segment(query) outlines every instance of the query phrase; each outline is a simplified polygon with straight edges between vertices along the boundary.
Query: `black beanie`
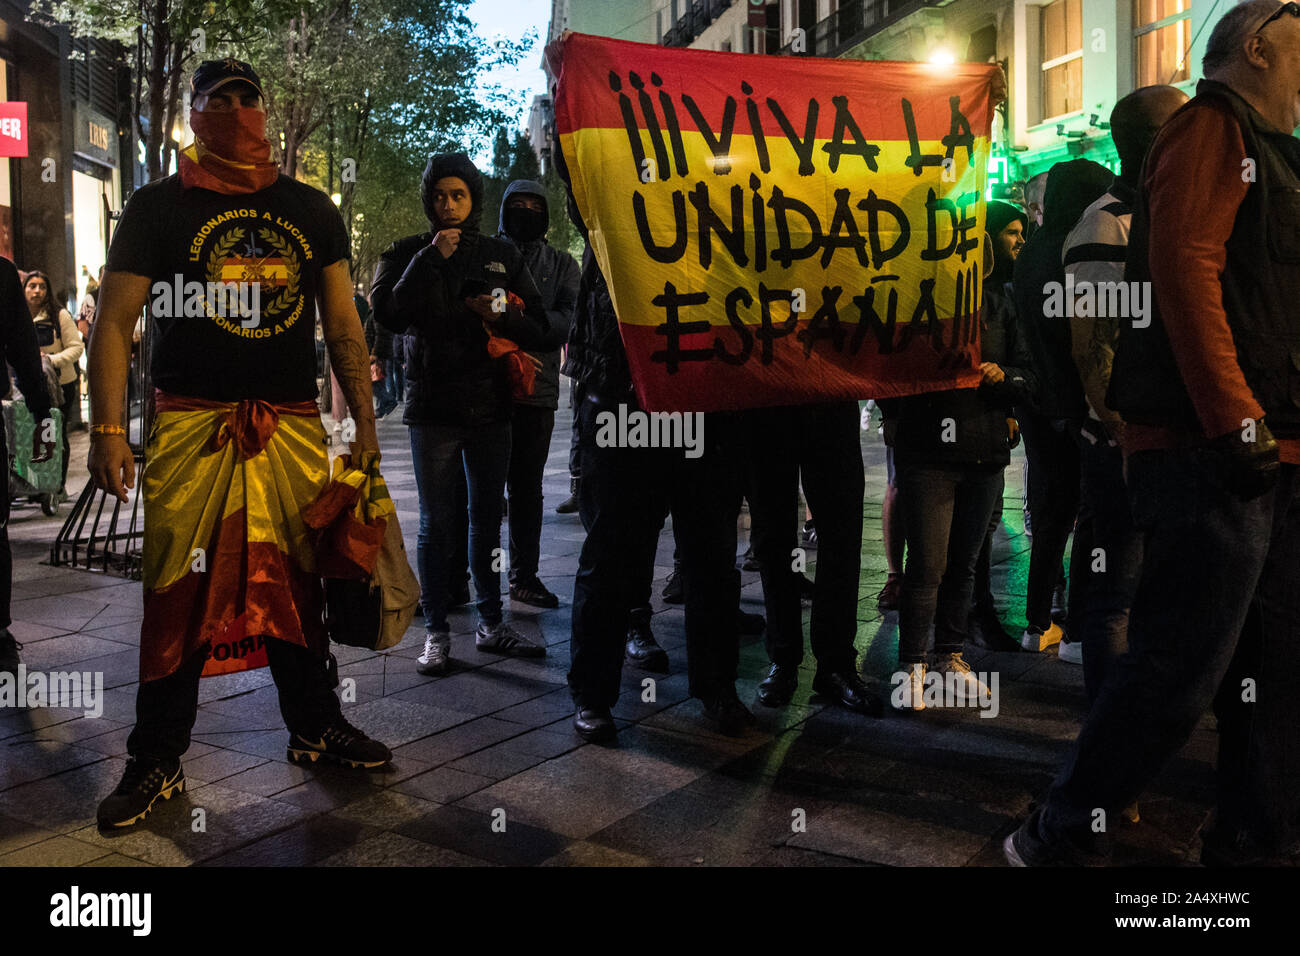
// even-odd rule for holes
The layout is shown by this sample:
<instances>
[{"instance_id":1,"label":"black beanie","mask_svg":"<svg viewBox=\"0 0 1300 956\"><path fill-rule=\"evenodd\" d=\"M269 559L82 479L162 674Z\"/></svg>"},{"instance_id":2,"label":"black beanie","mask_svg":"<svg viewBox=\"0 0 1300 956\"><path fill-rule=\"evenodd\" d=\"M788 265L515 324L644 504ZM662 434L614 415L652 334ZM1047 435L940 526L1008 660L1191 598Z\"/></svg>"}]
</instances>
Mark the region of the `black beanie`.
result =
<instances>
[{"instance_id":1,"label":"black beanie","mask_svg":"<svg viewBox=\"0 0 1300 956\"><path fill-rule=\"evenodd\" d=\"M1022 226L1027 226L1027 214L1017 206L1008 202L997 200L991 200L987 203L986 220L986 230L990 237L995 237L1013 221L1019 220Z\"/></svg>"}]
</instances>

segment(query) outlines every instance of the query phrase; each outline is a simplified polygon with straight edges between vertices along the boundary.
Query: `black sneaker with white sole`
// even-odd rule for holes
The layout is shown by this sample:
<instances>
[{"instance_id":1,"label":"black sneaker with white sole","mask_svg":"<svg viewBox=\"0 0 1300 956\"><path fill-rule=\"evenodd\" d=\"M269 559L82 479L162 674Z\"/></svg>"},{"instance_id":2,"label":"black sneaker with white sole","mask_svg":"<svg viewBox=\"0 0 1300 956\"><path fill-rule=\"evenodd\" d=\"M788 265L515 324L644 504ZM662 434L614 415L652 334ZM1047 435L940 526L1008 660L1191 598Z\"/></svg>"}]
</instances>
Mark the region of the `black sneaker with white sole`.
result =
<instances>
[{"instance_id":1,"label":"black sneaker with white sole","mask_svg":"<svg viewBox=\"0 0 1300 956\"><path fill-rule=\"evenodd\" d=\"M96 821L101 829L112 830L132 826L144 818L151 810L158 799L167 800L184 790L185 778L178 758L165 759L131 756L121 780L116 789L99 804Z\"/></svg>"},{"instance_id":2,"label":"black sneaker with white sole","mask_svg":"<svg viewBox=\"0 0 1300 956\"><path fill-rule=\"evenodd\" d=\"M482 623L477 628L475 639L476 649L483 651L517 657L541 657L546 655L546 647L523 636L508 623L503 621L493 625Z\"/></svg>"},{"instance_id":3,"label":"black sneaker with white sole","mask_svg":"<svg viewBox=\"0 0 1300 956\"><path fill-rule=\"evenodd\" d=\"M535 576L530 579L511 583L509 587L510 596L513 600L536 607L546 609L551 609L559 607L559 600L556 595L549 591L539 579Z\"/></svg>"},{"instance_id":4,"label":"black sneaker with white sole","mask_svg":"<svg viewBox=\"0 0 1300 956\"><path fill-rule=\"evenodd\" d=\"M1080 846L1063 837L1049 844L1040 835L1039 827L1042 811L1039 807L1014 831L1003 840L1004 856L1010 866L1035 868L1046 867L1098 867L1107 865L1110 858L1110 844L1105 834L1088 835L1089 846Z\"/></svg>"},{"instance_id":5,"label":"black sneaker with white sole","mask_svg":"<svg viewBox=\"0 0 1300 956\"><path fill-rule=\"evenodd\" d=\"M385 765L392 760L391 751L383 744L371 738L339 716L336 722L319 735L309 736L292 733L288 747L288 759L292 762L315 762L322 758L354 768L369 769Z\"/></svg>"}]
</instances>

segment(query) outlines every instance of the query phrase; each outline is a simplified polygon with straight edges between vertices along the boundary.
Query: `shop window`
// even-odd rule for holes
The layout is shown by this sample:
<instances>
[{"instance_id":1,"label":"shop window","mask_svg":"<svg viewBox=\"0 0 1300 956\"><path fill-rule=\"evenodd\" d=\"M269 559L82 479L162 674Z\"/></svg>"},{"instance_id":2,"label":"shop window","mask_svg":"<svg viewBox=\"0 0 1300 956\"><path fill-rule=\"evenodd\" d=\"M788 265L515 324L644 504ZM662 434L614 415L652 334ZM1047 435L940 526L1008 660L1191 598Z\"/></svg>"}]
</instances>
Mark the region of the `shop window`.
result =
<instances>
[{"instance_id":1,"label":"shop window","mask_svg":"<svg viewBox=\"0 0 1300 956\"><path fill-rule=\"evenodd\" d=\"M1040 16L1041 84L1042 120L1077 111L1082 108L1082 0L1056 0L1042 8Z\"/></svg>"},{"instance_id":2,"label":"shop window","mask_svg":"<svg viewBox=\"0 0 1300 956\"><path fill-rule=\"evenodd\" d=\"M1184 82L1190 78L1188 55L1191 39L1191 0L1134 0L1134 16L1135 88L1154 85Z\"/></svg>"}]
</instances>

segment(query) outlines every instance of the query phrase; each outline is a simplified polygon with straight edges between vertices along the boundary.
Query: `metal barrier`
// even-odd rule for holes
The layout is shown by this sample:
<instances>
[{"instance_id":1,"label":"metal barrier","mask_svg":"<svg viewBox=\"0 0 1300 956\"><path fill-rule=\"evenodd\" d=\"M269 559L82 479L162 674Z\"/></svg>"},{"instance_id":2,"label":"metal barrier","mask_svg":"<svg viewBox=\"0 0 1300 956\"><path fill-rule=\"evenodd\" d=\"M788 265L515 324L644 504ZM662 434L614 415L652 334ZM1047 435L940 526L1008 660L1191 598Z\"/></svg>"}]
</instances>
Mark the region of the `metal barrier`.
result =
<instances>
[{"instance_id":1,"label":"metal barrier","mask_svg":"<svg viewBox=\"0 0 1300 956\"><path fill-rule=\"evenodd\" d=\"M146 315L140 319L140 346L133 373L129 374L125 407L127 438L133 452L136 473L135 488L130 490L126 504L88 482L51 546L50 564L115 575L135 580L140 579L142 566L143 516L140 490L146 465L144 450L154 413L153 389L149 369L152 326Z\"/></svg>"}]
</instances>

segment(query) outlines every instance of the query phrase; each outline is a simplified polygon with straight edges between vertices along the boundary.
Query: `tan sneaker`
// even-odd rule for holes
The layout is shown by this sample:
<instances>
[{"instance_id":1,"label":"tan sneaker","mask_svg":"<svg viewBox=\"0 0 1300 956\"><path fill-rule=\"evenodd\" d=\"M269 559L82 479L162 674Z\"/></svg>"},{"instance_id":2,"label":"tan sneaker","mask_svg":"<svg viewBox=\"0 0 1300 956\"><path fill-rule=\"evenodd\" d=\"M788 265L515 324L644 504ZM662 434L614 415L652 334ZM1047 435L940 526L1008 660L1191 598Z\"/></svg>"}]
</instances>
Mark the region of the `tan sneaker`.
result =
<instances>
[{"instance_id":1,"label":"tan sneaker","mask_svg":"<svg viewBox=\"0 0 1300 956\"><path fill-rule=\"evenodd\" d=\"M1041 652L1054 645L1059 644L1063 636L1063 632L1059 624L1053 622L1049 628L1045 631L1035 626L1028 627L1024 632L1021 639L1021 645L1024 650L1034 652Z\"/></svg>"},{"instance_id":2,"label":"tan sneaker","mask_svg":"<svg viewBox=\"0 0 1300 956\"><path fill-rule=\"evenodd\" d=\"M943 676L945 687L950 683L947 675L953 675L957 693L960 697L960 702L971 703L987 699L990 695L990 691L980 680L964 660L961 653L945 653L937 656L930 672Z\"/></svg>"},{"instance_id":3,"label":"tan sneaker","mask_svg":"<svg viewBox=\"0 0 1300 956\"><path fill-rule=\"evenodd\" d=\"M900 666L900 670L893 675L890 698L891 704L895 710L919 712L925 709L924 697L926 665L921 663Z\"/></svg>"}]
</instances>

